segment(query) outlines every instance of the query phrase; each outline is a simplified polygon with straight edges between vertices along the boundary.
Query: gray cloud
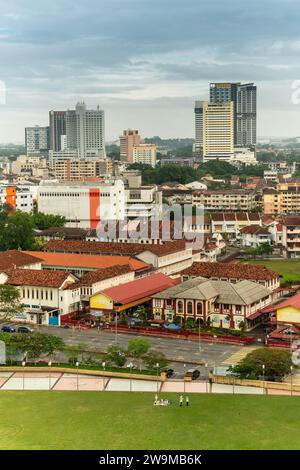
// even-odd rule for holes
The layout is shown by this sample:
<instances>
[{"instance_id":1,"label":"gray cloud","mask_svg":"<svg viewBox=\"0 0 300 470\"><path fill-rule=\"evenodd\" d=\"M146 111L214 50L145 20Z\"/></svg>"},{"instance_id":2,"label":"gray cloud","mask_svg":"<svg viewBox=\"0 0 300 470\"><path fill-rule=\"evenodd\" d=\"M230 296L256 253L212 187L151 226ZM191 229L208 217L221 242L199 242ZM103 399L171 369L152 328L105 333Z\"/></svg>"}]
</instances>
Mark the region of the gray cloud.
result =
<instances>
[{"instance_id":1,"label":"gray cloud","mask_svg":"<svg viewBox=\"0 0 300 470\"><path fill-rule=\"evenodd\" d=\"M198 97L205 99L208 94L208 82L216 80L255 81L259 87L259 134L297 134L300 122L298 108L291 103L291 82L299 78L300 33L299 29L300 5L296 0L252 0L251 4L240 0L212 0L208 2L193 0L89 0L84 3L78 0L54 0L47 2L12 0L8 3L0 0L2 13L0 21L0 41L1 78L7 85L7 106L0 106L0 141L23 140L24 126L37 123L46 124L49 109L72 107L78 99L85 99L90 106L100 105L107 111L107 135L110 140L119 135L123 127L138 126L144 135L157 134L169 136L193 135L193 100ZM286 115L282 121L282 109Z\"/></svg>"}]
</instances>

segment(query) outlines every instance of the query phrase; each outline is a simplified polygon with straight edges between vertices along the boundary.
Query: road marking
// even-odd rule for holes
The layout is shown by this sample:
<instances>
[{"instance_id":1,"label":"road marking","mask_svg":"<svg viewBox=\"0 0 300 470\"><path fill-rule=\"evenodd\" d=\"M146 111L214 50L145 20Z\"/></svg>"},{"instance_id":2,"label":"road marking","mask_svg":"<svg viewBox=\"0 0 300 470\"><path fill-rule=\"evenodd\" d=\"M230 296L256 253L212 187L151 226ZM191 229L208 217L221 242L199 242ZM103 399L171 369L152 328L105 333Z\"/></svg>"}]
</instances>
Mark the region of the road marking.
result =
<instances>
[{"instance_id":1,"label":"road marking","mask_svg":"<svg viewBox=\"0 0 300 470\"><path fill-rule=\"evenodd\" d=\"M255 347L246 347L242 348L234 353L228 358L222 362L222 364L231 365L236 364L242 360L248 354L258 348L259 347L253 346Z\"/></svg>"}]
</instances>

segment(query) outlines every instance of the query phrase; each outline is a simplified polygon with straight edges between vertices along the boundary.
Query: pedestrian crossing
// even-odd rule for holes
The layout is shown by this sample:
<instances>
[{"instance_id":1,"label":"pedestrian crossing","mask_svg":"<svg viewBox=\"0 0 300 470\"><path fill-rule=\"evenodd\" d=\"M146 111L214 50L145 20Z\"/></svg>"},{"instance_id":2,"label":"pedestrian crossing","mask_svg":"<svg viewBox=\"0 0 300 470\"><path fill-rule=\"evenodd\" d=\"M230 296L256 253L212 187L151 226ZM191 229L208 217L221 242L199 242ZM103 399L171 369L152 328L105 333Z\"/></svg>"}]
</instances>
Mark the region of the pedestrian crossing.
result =
<instances>
[{"instance_id":1,"label":"pedestrian crossing","mask_svg":"<svg viewBox=\"0 0 300 470\"><path fill-rule=\"evenodd\" d=\"M257 348L256 346L251 346L253 347L244 347L240 349L234 353L225 360L224 360L222 364L227 365L234 365L241 361L242 359Z\"/></svg>"}]
</instances>

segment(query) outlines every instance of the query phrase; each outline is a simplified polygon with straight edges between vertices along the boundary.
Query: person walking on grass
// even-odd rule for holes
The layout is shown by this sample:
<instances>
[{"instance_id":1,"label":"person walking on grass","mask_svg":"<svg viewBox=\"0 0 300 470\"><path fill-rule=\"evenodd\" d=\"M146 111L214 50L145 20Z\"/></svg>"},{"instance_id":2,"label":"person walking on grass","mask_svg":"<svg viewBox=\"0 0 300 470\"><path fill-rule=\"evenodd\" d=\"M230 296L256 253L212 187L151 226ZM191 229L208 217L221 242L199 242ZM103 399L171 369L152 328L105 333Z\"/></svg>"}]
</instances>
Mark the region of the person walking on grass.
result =
<instances>
[{"instance_id":1,"label":"person walking on grass","mask_svg":"<svg viewBox=\"0 0 300 470\"><path fill-rule=\"evenodd\" d=\"M186 406L189 406L189 398L190 397L186 396Z\"/></svg>"},{"instance_id":2,"label":"person walking on grass","mask_svg":"<svg viewBox=\"0 0 300 470\"><path fill-rule=\"evenodd\" d=\"M181 395L179 399L179 406L182 407L183 405L183 396Z\"/></svg>"}]
</instances>

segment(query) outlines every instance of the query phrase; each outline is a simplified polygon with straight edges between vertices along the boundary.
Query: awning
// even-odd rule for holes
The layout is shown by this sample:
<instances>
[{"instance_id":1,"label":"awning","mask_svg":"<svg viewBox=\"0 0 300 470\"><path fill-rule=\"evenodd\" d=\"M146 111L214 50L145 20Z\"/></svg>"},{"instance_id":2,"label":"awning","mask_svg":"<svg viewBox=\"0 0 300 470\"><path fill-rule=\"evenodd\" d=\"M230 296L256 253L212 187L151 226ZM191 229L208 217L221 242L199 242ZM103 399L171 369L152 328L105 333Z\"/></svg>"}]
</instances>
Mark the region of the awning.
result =
<instances>
[{"instance_id":1,"label":"awning","mask_svg":"<svg viewBox=\"0 0 300 470\"><path fill-rule=\"evenodd\" d=\"M252 314L245 319L249 320L254 320L265 314L267 312L262 311L258 311L256 312L253 314Z\"/></svg>"}]
</instances>

